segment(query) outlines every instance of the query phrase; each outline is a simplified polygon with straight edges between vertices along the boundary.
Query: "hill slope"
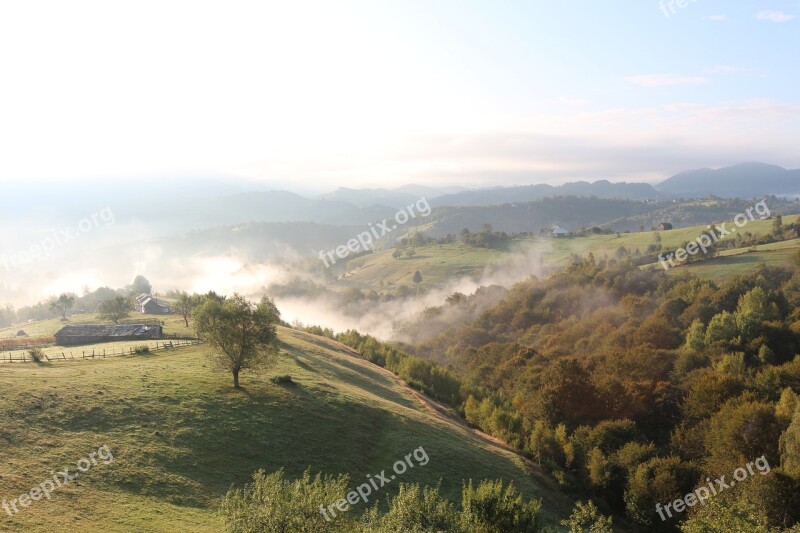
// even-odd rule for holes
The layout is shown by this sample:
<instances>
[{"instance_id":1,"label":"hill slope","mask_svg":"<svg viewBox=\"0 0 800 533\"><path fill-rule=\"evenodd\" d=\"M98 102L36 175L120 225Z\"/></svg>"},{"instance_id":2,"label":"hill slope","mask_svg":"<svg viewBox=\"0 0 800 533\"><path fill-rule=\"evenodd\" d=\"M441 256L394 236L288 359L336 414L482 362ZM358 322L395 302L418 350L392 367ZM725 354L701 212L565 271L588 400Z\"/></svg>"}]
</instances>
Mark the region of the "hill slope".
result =
<instances>
[{"instance_id":1,"label":"hill slope","mask_svg":"<svg viewBox=\"0 0 800 533\"><path fill-rule=\"evenodd\" d=\"M734 166L717 169L704 168L680 173L657 185L656 189L662 194L681 197L704 197L710 195L725 198L753 198L768 195L800 195L800 170L787 170L778 166L761 163L743 163Z\"/></svg>"},{"instance_id":2,"label":"hill slope","mask_svg":"<svg viewBox=\"0 0 800 533\"><path fill-rule=\"evenodd\" d=\"M542 497L548 519L568 514L572 502L560 494L555 484L530 468L520 458L433 409L427 408L390 374L352 355L344 346L323 338L283 328L279 331L282 353L278 367L268 374L243 374L243 392L232 389L228 375L212 372L200 346L145 356L111 358L99 361L0 365L0 383L6 400L0 423L0 497L11 501L65 467L75 471L76 462L106 444L115 458L110 464L99 463L75 481L53 492L51 500L36 501L12 517L0 512L0 530L52 531L55 526L86 531L221 531L222 524L216 511L221 497L232 484L243 485L257 468L273 471L283 467L288 477L297 477L309 466L313 472L348 473L352 484L389 467L398 459L422 445L431 461L405 473L401 481L434 484L441 478L443 493L457 499L463 479L502 478L513 481L528 496ZM268 380L274 374L291 374L297 386L279 386ZM397 485L384 488L380 495L384 499Z\"/></svg>"},{"instance_id":3,"label":"hill slope","mask_svg":"<svg viewBox=\"0 0 800 533\"><path fill-rule=\"evenodd\" d=\"M458 242L417 247L414 257L393 258L391 249L353 259L347 264L348 275L332 284L337 287L358 287L362 289L386 290L403 285L413 289L412 276L418 269L423 277L422 288L444 287L463 277L481 279L488 270L504 271L504 264L514 279L522 279L533 274L539 275L545 270L562 266L574 254L584 256L591 252L599 259L606 257L612 258L621 246L632 252L638 249L643 252L659 238L665 250L682 245L708 231L706 224L665 231L650 231L559 239L541 238L514 239L496 248L477 248ZM729 265L725 270L726 276L748 271L762 262L777 266L789 264L792 253L800 249L800 242L794 240L771 245L723 250L720 258L713 259L708 268L702 268L706 261L671 269L671 273L678 273L691 269L702 277L714 277L720 264ZM759 236L772 232L773 220L754 220L743 229ZM800 216L787 214L783 219L785 224L794 223ZM745 258L740 254L757 252L762 255ZM732 240L735 233L720 240ZM658 268L658 262L651 266Z\"/></svg>"}]
</instances>

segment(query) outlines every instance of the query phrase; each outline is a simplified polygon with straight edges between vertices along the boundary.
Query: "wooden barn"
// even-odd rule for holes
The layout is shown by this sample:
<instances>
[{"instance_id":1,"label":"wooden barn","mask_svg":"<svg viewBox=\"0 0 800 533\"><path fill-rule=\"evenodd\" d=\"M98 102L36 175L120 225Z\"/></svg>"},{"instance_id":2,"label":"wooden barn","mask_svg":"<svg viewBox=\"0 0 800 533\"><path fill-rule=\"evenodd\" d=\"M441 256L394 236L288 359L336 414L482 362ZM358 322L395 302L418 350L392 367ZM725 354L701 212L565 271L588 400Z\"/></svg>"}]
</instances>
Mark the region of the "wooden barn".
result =
<instances>
[{"instance_id":1,"label":"wooden barn","mask_svg":"<svg viewBox=\"0 0 800 533\"><path fill-rule=\"evenodd\" d=\"M660 224L658 228L663 231L666 230L671 230L673 229L673 225L672 224L667 222L664 222Z\"/></svg>"},{"instance_id":2,"label":"wooden barn","mask_svg":"<svg viewBox=\"0 0 800 533\"><path fill-rule=\"evenodd\" d=\"M138 312L145 314L167 314L171 313L171 309L169 305L163 302L159 302L156 298L148 294L143 293L136 297L135 307Z\"/></svg>"},{"instance_id":3,"label":"wooden barn","mask_svg":"<svg viewBox=\"0 0 800 533\"><path fill-rule=\"evenodd\" d=\"M56 345L75 345L115 341L160 339L163 334L163 327L159 325L127 324L116 325L75 324L77 325L68 325L55 333Z\"/></svg>"}]
</instances>

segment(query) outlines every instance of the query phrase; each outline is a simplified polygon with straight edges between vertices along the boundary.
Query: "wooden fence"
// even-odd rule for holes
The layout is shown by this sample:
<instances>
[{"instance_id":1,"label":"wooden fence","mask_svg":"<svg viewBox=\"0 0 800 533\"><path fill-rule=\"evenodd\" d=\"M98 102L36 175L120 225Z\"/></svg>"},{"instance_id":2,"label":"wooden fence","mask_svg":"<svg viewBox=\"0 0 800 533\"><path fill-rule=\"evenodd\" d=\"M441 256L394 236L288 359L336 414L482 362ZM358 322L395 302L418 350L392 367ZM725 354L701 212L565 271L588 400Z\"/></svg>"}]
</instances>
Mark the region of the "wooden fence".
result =
<instances>
[{"instance_id":1,"label":"wooden fence","mask_svg":"<svg viewBox=\"0 0 800 533\"><path fill-rule=\"evenodd\" d=\"M44 338L32 338L23 340L15 339L0 339L0 351L11 351L26 350L37 347L42 348L54 345L55 341L54 337L46 337Z\"/></svg>"},{"instance_id":2,"label":"wooden fence","mask_svg":"<svg viewBox=\"0 0 800 533\"><path fill-rule=\"evenodd\" d=\"M118 356L132 355L136 354L136 347L146 345L144 344L118 348L114 347L109 349L105 348L97 348L90 350L83 350L77 354L72 351L63 351L59 352L43 353L43 357L47 361L74 360L102 358ZM186 346L193 346L201 344L203 341L199 339L182 339L178 340L173 340L157 341L155 348L148 346L148 352L152 352ZM23 352L20 354L9 353L0 353L0 363L32 362L33 360L29 353ZM69 356L65 355L69 352Z\"/></svg>"}]
</instances>

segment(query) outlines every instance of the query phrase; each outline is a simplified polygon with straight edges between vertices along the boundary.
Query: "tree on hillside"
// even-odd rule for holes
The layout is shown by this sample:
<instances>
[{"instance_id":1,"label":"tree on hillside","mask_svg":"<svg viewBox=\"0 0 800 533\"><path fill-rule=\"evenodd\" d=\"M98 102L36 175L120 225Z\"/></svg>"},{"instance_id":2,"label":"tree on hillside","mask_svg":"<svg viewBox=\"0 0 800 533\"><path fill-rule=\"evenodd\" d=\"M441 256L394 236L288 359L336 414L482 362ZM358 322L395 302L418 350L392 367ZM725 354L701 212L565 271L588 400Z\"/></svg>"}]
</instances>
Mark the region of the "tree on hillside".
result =
<instances>
[{"instance_id":1,"label":"tree on hillside","mask_svg":"<svg viewBox=\"0 0 800 533\"><path fill-rule=\"evenodd\" d=\"M775 219L773 223L773 227L772 234L777 238L781 236L783 231L783 221L782 216L778 215Z\"/></svg>"},{"instance_id":2,"label":"tree on hillside","mask_svg":"<svg viewBox=\"0 0 800 533\"><path fill-rule=\"evenodd\" d=\"M202 298L197 295L190 295L184 291L180 291L178 296L172 307L179 315L183 317L187 328L189 325L189 320L195 307L199 306Z\"/></svg>"},{"instance_id":3,"label":"tree on hillside","mask_svg":"<svg viewBox=\"0 0 800 533\"><path fill-rule=\"evenodd\" d=\"M75 295L72 294L62 293L57 300L53 301L50 305L51 309L59 312L64 320L66 320L66 315L69 309L73 307L75 303Z\"/></svg>"},{"instance_id":4,"label":"tree on hillside","mask_svg":"<svg viewBox=\"0 0 800 533\"><path fill-rule=\"evenodd\" d=\"M100 319L113 321L117 325L121 319L128 317L133 307L132 301L128 298L123 296L118 296L116 297L105 301L100 304L98 309L99 313L98 315Z\"/></svg>"},{"instance_id":5,"label":"tree on hillside","mask_svg":"<svg viewBox=\"0 0 800 533\"><path fill-rule=\"evenodd\" d=\"M612 518L602 515L591 499L585 505L583 502L577 501L573 511L569 518L561 521L561 525L565 526L569 528L570 533L581 533L588 531L595 533L613 533L613 522Z\"/></svg>"},{"instance_id":6,"label":"tree on hillside","mask_svg":"<svg viewBox=\"0 0 800 533\"><path fill-rule=\"evenodd\" d=\"M444 300L447 305L459 305L465 303L467 300L467 296L460 292L454 292Z\"/></svg>"},{"instance_id":7,"label":"tree on hillside","mask_svg":"<svg viewBox=\"0 0 800 533\"><path fill-rule=\"evenodd\" d=\"M239 388L239 374L241 370L267 366L274 361L276 353L274 342L277 336L276 325L280 319L280 313L271 300L265 297L256 305L237 294L230 298L221 300L207 297L194 313L194 324L197 334L207 342L211 349L211 356L221 369L231 372L235 388Z\"/></svg>"},{"instance_id":8,"label":"tree on hillside","mask_svg":"<svg viewBox=\"0 0 800 533\"><path fill-rule=\"evenodd\" d=\"M145 294L150 294L152 290L152 285L145 277L141 275L137 275L134 280L130 287L130 293L134 295Z\"/></svg>"},{"instance_id":9,"label":"tree on hillside","mask_svg":"<svg viewBox=\"0 0 800 533\"><path fill-rule=\"evenodd\" d=\"M796 476L800 476L800 405L795 410L791 424L783 433L780 438L779 444L781 456L781 465L787 473Z\"/></svg>"},{"instance_id":10,"label":"tree on hillside","mask_svg":"<svg viewBox=\"0 0 800 533\"><path fill-rule=\"evenodd\" d=\"M417 284L421 283L423 279L419 270L416 270L413 276L412 281L416 284Z\"/></svg>"}]
</instances>

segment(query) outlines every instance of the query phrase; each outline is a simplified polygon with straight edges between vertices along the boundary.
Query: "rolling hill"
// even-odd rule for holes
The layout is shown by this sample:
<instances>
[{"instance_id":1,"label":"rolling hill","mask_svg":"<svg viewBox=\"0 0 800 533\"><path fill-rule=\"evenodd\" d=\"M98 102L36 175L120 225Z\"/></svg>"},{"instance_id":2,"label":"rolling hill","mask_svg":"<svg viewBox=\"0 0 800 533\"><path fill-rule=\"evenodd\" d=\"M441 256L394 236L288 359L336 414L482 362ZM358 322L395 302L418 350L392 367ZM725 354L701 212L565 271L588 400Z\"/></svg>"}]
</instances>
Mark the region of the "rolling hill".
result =
<instances>
[{"instance_id":1,"label":"rolling hill","mask_svg":"<svg viewBox=\"0 0 800 533\"><path fill-rule=\"evenodd\" d=\"M753 162L716 169L705 168L683 172L671 177L656 186L660 194L676 197L699 198L711 195L723 198L754 198L766 195L782 195L795 196L800 195L800 170L788 170L775 165Z\"/></svg>"},{"instance_id":2,"label":"rolling hill","mask_svg":"<svg viewBox=\"0 0 800 533\"><path fill-rule=\"evenodd\" d=\"M334 286L379 290L400 285L413 286L411 279L415 271L419 270L423 278L423 287L440 288L460 278L480 279L490 269L502 270L504 264L509 266L519 279L534 274L538 275L549 269L563 265L573 254L584 256L591 252L597 258L612 257L621 246L632 252L638 249L643 253L650 244L655 243L657 233L665 250L679 246L707 231L706 224L658 232L650 231L559 239L541 238L514 239L498 248L476 248L459 242L418 247L413 257L393 258L391 249L364 256L349 262L346 276L334 282ZM773 265L787 265L793 252L800 249L800 242L794 240L773 244L722 251L719 258L670 269L672 275L689 270L702 277L713 277L723 271L726 277L752 269L762 262ZM773 220L754 220L743 229L754 234L766 235L772 228ZM794 223L800 215L783 216L784 223ZM661 268L656 263L642 268ZM721 240L733 239L733 234Z\"/></svg>"},{"instance_id":3,"label":"rolling hill","mask_svg":"<svg viewBox=\"0 0 800 533\"><path fill-rule=\"evenodd\" d=\"M218 532L223 525L217 511L220 499L232 485L242 486L258 468L269 472L284 468L288 478L297 477L308 467L312 472L347 473L353 483L384 469L411 450L423 445L431 462L403 475L403 482L441 483L443 494L456 499L463 479L510 479L527 496L542 497L547 520L551 522L568 514L572 504L546 476L503 446L472 431L436 405L408 389L391 374L355 356L351 350L331 340L280 327L281 361L271 372L243 374L244 391L232 389L228 374L213 372L201 346L153 354L92 361L0 365L0 384L5 402L0 425L0 498L11 501L65 467L75 471L75 463L103 445L113 453L113 463L98 463L78 479L52 493L52 499L36 501L13 516L0 512L1 531L52 531L55 527L81 531ZM277 385L268 378L289 373L296 385ZM398 486L385 488L384 497Z\"/></svg>"}]
</instances>

